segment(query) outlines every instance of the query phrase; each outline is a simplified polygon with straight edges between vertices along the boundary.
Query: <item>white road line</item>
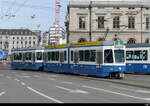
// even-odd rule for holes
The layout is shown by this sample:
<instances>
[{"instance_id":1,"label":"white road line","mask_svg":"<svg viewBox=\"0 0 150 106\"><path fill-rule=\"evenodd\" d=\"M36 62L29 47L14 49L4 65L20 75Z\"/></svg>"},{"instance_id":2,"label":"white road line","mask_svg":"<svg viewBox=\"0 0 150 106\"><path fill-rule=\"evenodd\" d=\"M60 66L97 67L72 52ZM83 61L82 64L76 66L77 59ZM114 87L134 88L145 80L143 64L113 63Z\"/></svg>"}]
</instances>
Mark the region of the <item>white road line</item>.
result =
<instances>
[{"instance_id":1,"label":"white road line","mask_svg":"<svg viewBox=\"0 0 150 106\"><path fill-rule=\"evenodd\" d=\"M10 76L6 76L6 78L11 79L11 77Z\"/></svg>"},{"instance_id":2,"label":"white road line","mask_svg":"<svg viewBox=\"0 0 150 106\"><path fill-rule=\"evenodd\" d=\"M0 95L1 96L5 94L7 92L3 91L5 92L1 92Z\"/></svg>"},{"instance_id":3,"label":"white road line","mask_svg":"<svg viewBox=\"0 0 150 106\"><path fill-rule=\"evenodd\" d=\"M71 89L60 86L56 86L56 87L64 90L69 91L69 93L76 93L89 94L89 92L78 89L73 90Z\"/></svg>"},{"instance_id":4,"label":"white road line","mask_svg":"<svg viewBox=\"0 0 150 106\"><path fill-rule=\"evenodd\" d=\"M38 91L33 89L34 88L28 87L27 86L28 89L44 97L57 103L63 103L63 102L53 98L46 95Z\"/></svg>"},{"instance_id":5,"label":"white road line","mask_svg":"<svg viewBox=\"0 0 150 106\"><path fill-rule=\"evenodd\" d=\"M135 92L140 93L150 93L150 91L143 90L139 90L126 88L121 87L111 86L111 87L124 90Z\"/></svg>"},{"instance_id":6,"label":"white road line","mask_svg":"<svg viewBox=\"0 0 150 106\"><path fill-rule=\"evenodd\" d=\"M24 86L27 85L23 82L20 83Z\"/></svg>"},{"instance_id":7,"label":"white road line","mask_svg":"<svg viewBox=\"0 0 150 106\"><path fill-rule=\"evenodd\" d=\"M112 91L99 88L92 87L84 85L82 87L91 89L101 91L108 93L110 93L123 96L129 97L137 99L150 101L150 98L143 98L139 97L126 94Z\"/></svg>"},{"instance_id":8,"label":"white road line","mask_svg":"<svg viewBox=\"0 0 150 106\"><path fill-rule=\"evenodd\" d=\"M40 77L42 76L37 75L33 75L33 77L41 78Z\"/></svg>"},{"instance_id":9,"label":"white road line","mask_svg":"<svg viewBox=\"0 0 150 106\"><path fill-rule=\"evenodd\" d=\"M18 82L21 80L17 79L13 79Z\"/></svg>"},{"instance_id":10,"label":"white road line","mask_svg":"<svg viewBox=\"0 0 150 106\"><path fill-rule=\"evenodd\" d=\"M51 78L47 78L50 80L55 81L57 79Z\"/></svg>"},{"instance_id":11,"label":"white road line","mask_svg":"<svg viewBox=\"0 0 150 106\"><path fill-rule=\"evenodd\" d=\"M68 84L74 84L71 82L64 81L61 83Z\"/></svg>"}]
</instances>

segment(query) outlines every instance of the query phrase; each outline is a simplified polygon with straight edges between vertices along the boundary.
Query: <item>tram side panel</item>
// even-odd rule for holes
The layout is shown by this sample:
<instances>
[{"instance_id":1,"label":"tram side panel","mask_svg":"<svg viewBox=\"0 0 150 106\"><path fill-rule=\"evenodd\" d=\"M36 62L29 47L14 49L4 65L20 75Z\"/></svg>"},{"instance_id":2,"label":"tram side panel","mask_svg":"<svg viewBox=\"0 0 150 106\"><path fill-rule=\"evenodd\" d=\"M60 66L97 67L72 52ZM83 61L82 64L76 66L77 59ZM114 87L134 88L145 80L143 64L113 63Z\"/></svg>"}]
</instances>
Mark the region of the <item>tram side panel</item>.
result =
<instances>
[{"instance_id":1,"label":"tram side panel","mask_svg":"<svg viewBox=\"0 0 150 106\"><path fill-rule=\"evenodd\" d=\"M44 71L47 71L61 73L65 73L68 69L68 59L67 54L68 56L68 52L67 48L60 48L62 49L58 48L57 49L49 48L51 49L46 49L45 51L46 59L45 57L44 67Z\"/></svg>"},{"instance_id":2,"label":"tram side panel","mask_svg":"<svg viewBox=\"0 0 150 106\"><path fill-rule=\"evenodd\" d=\"M127 72L130 73L137 73L150 74L150 52L149 48L145 47L135 47L137 48L133 47L134 48L129 47L131 48L127 48L126 56L127 62Z\"/></svg>"},{"instance_id":3,"label":"tram side panel","mask_svg":"<svg viewBox=\"0 0 150 106\"><path fill-rule=\"evenodd\" d=\"M108 70L106 71L104 66L103 65L103 47L101 46L97 47L83 47L71 48L70 51L70 73L82 75L94 76L101 77L105 77L109 76L109 72Z\"/></svg>"}]
</instances>

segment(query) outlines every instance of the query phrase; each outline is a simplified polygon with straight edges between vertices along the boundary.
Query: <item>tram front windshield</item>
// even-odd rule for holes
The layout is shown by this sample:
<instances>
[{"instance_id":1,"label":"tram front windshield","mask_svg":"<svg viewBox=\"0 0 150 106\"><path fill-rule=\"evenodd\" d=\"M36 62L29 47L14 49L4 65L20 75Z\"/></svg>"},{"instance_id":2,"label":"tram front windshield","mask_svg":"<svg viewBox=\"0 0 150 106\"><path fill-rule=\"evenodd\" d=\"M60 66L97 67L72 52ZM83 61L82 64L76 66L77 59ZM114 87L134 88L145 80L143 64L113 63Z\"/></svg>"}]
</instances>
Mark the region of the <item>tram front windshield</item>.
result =
<instances>
[{"instance_id":1,"label":"tram front windshield","mask_svg":"<svg viewBox=\"0 0 150 106\"><path fill-rule=\"evenodd\" d=\"M114 50L115 56L115 62L118 63L124 63L125 61L125 54L124 50Z\"/></svg>"}]
</instances>

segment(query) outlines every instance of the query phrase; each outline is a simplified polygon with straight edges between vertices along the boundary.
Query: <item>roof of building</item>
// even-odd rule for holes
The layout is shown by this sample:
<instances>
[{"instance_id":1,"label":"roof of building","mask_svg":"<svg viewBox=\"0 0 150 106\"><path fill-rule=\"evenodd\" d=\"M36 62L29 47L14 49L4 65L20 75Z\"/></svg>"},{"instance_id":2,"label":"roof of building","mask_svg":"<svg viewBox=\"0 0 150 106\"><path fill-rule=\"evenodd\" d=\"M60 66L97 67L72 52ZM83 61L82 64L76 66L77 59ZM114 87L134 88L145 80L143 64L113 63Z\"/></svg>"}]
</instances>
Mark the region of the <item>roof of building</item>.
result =
<instances>
[{"instance_id":1,"label":"roof of building","mask_svg":"<svg viewBox=\"0 0 150 106\"><path fill-rule=\"evenodd\" d=\"M34 32L28 29L0 29L0 35L36 35Z\"/></svg>"},{"instance_id":2,"label":"roof of building","mask_svg":"<svg viewBox=\"0 0 150 106\"><path fill-rule=\"evenodd\" d=\"M114 1L91 1L79 0L77 1L70 1L69 4L70 7L89 7L90 3L92 7L97 6L95 7L99 6L108 7L114 7L112 6L117 7L117 6L124 7L131 7L129 6L134 7L144 7L148 8L149 7L150 9L150 2L146 1L145 2L141 1L116 1L118 0Z\"/></svg>"}]
</instances>

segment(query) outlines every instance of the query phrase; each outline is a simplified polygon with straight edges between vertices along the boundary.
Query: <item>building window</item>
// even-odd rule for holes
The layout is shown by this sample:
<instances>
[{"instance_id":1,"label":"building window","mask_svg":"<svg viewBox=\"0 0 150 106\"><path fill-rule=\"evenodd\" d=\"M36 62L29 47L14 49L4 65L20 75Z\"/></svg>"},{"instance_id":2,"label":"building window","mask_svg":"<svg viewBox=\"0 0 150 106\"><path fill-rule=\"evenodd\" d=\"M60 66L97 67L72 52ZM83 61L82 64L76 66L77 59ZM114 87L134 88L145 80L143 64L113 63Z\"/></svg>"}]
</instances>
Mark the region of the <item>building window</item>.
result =
<instances>
[{"instance_id":1,"label":"building window","mask_svg":"<svg viewBox=\"0 0 150 106\"><path fill-rule=\"evenodd\" d=\"M120 7L113 7L113 9L120 9Z\"/></svg>"},{"instance_id":2,"label":"building window","mask_svg":"<svg viewBox=\"0 0 150 106\"><path fill-rule=\"evenodd\" d=\"M128 28L130 29L134 29L135 27L135 17L131 16L129 16L128 19Z\"/></svg>"},{"instance_id":3,"label":"building window","mask_svg":"<svg viewBox=\"0 0 150 106\"><path fill-rule=\"evenodd\" d=\"M104 28L104 16L99 16L98 19L98 29L100 29Z\"/></svg>"},{"instance_id":4,"label":"building window","mask_svg":"<svg viewBox=\"0 0 150 106\"><path fill-rule=\"evenodd\" d=\"M86 27L86 17L84 16L79 16L79 29L85 29Z\"/></svg>"},{"instance_id":5,"label":"building window","mask_svg":"<svg viewBox=\"0 0 150 106\"><path fill-rule=\"evenodd\" d=\"M81 43L82 42L86 42L86 39L84 38L80 38L78 42Z\"/></svg>"},{"instance_id":6,"label":"building window","mask_svg":"<svg viewBox=\"0 0 150 106\"><path fill-rule=\"evenodd\" d=\"M120 28L120 17L119 16L115 16L113 19L113 28Z\"/></svg>"},{"instance_id":7,"label":"building window","mask_svg":"<svg viewBox=\"0 0 150 106\"><path fill-rule=\"evenodd\" d=\"M136 9L134 7L130 7L127 9Z\"/></svg>"},{"instance_id":8,"label":"building window","mask_svg":"<svg viewBox=\"0 0 150 106\"><path fill-rule=\"evenodd\" d=\"M136 42L137 41L133 38L130 38L127 43L128 44L135 44Z\"/></svg>"},{"instance_id":9,"label":"building window","mask_svg":"<svg viewBox=\"0 0 150 106\"><path fill-rule=\"evenodd\" d=\"M147 38L145 42L145 43L149 43L149 38Z\"/></svg>"},{"instance_id":10,"label":"building window","mask_svg":"<svg viewBox=\"0 0 150 106\"><path fill-rule=\"evenodd\" d=\"M146 29L149 29L149 25L150 21L149 22L149 17L146 17Z\"/></svg>"}]
</instances>

